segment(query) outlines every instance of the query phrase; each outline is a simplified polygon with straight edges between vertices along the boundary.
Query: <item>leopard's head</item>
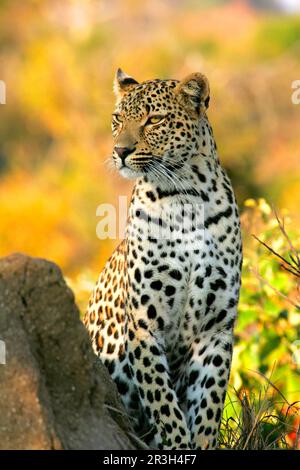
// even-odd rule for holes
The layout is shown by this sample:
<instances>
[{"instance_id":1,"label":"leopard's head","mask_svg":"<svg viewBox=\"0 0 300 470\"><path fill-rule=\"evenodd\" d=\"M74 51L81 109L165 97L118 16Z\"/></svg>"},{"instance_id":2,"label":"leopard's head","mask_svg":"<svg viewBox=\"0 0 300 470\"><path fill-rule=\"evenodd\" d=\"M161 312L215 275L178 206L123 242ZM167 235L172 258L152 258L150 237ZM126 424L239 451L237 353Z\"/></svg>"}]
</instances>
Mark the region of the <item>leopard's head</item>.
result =
<instances>
[{"instance_id":1,"label":"leopard's head","mask_svg":"<svg viewBox=\"0 0 300 470\"><path fill-rule=\"evenodd\" d=\"M207 78L201 73L193 73L180 82L176 80L152 80L140 83L118 68L114 83L114 89L116 96L116 106L112 119L112 129L114 140L113 160L121 175L128 178L135 178L146 174L153 179L167 178L172 179L172 172L179 170L183 165L187 165L190 159L200 152L201 143L199 125L200 118L204 116L209 102L209 86Z\"/></svg>"}]
</instances>

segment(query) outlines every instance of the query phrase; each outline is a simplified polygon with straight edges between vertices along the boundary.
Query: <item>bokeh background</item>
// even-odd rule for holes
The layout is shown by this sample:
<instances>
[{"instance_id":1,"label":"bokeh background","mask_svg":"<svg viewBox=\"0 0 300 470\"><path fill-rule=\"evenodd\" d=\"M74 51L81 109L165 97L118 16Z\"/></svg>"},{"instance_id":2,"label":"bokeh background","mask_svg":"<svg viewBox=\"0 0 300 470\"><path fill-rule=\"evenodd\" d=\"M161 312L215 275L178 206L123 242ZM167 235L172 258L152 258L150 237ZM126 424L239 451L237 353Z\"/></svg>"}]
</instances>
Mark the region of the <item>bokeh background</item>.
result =
<instances>
[{"instance_id":1,"label":"bokeh background","mask_svg":"<svg viewBox=\"0 0 300 470\"><path fill-rule=\"evenodd\" d=\"M300 106L292 103L292 82L300 78L300 2L296 0L202 0L63 0L26 0L0 0L0 79L5 81L7 89L6 105L0 105L0 257L18 251L53 260L59 264L73 289L82 312L99 271L119 240L99 240L96 236L96 207L102 203L117 204L119 195L130 194L132 183L123 180L106 165L111 149L110 118L114 103L112 80L118 66L139 80L154 78L181 78L193 71L203 72L209 77L212 92L209 112L221 158L233 181L242 216L245 253L243 282L231 387L258 395L265 382L258 372L269 377L290 404L300 399L300 319L297 277L283 270L274 256L250 235L255 234L284 256L289 256L292 247L278 226L272 207L285 219L285 228L294 246L299 249L300 201ZM282 413L283 398L274 404L278 414ZM297 437L294 429L289 436L291 445L296 445ZM228 403L227 413L234 413Z\"/></svg>"}]
</instances>

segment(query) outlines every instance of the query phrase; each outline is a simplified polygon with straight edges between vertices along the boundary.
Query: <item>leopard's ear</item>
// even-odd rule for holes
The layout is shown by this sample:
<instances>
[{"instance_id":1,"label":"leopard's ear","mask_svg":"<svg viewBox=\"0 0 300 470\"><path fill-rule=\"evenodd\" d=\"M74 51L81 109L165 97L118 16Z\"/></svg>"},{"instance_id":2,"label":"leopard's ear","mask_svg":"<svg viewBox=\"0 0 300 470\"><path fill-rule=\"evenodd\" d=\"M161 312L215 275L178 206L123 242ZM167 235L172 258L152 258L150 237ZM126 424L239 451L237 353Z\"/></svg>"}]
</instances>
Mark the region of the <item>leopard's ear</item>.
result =
<instances>
[{"instance_id":1,"label":"leopard's ear","mask_svg":"<svg viewBox=\"0 0 300 470\"><path fill-rule=\"evenodd\" d=\"M119 100L123 97L125 93L129 91L132 87L137 85L138 83L135 79L125 73L119 68L118 69L115 76L113 88L116 96L117 100Z\"/></svg>"},{"instance_id":2,"label":"leopard's ear","mask_svg":"<svg viewBox=\"0 0 300 470\"><path fill-rule=\"evenodd\" d=\"M193 73L188 76L180 82L175 88L175 92L182 105L186 107L190 111L199 115L204 114L209 105L210 93L209 82L205 75L198 73Z\"/></svg>"}]
</instances>

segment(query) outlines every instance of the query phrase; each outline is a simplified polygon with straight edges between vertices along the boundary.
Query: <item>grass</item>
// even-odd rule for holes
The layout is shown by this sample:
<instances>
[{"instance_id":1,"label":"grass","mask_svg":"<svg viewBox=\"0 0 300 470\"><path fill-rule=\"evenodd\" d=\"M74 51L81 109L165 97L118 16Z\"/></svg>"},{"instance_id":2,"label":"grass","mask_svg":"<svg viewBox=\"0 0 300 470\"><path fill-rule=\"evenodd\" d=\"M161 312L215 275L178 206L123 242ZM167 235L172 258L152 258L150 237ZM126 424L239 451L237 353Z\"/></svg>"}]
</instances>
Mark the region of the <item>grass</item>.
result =
<instances>
[{"instance_id":1,"label":"grass","mask_svg":"<svg viewBox=\"0 0 300 470\"><path fill-rule=\"evenodd\" d=\"M273 450L278 449L295 450L300 448L300 402L289 403L283 395L271 381L271 380L261 374L264 378L267 384L262 387L258 394L252 394L243 390L240 393L233 389L228 394L228 401L225 407L221 424L219 440L219 445L220 449L242 450ZM226 407L230 407L230 417L228 414Z\"/></svg>"}]
</instances>

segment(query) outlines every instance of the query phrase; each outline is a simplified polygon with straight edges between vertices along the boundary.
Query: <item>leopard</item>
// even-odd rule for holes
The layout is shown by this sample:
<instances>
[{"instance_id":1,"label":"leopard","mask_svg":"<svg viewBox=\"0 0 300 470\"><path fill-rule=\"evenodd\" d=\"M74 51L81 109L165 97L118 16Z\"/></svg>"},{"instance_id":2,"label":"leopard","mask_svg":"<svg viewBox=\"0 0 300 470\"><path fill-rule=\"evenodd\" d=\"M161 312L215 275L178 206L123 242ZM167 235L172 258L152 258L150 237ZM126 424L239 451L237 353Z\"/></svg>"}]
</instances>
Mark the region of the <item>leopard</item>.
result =
<instances>
[{"instance_id":1,"label":"leopard","mask_svg":"<svg viewBox=\"0 0 300 470\"><path fill-rule=\"evenodd\" d=\"M108 371L116 385L135 432L146 446L153 449L184 449L209 450L217 448L232 359L234 332L241 283L242 247L239 211L230 180L220 162L212 128L207 116L210 99L210 85L206 76L198 72L190 74L182 80L168 79L156 79L139 82L118 68L114 81L116 103L112 118L113 149L110 159L120 176L135 181L128 210L125 236L105 265L91 295L84 319L94 351Z\"/></svg>"}]
</instances>

